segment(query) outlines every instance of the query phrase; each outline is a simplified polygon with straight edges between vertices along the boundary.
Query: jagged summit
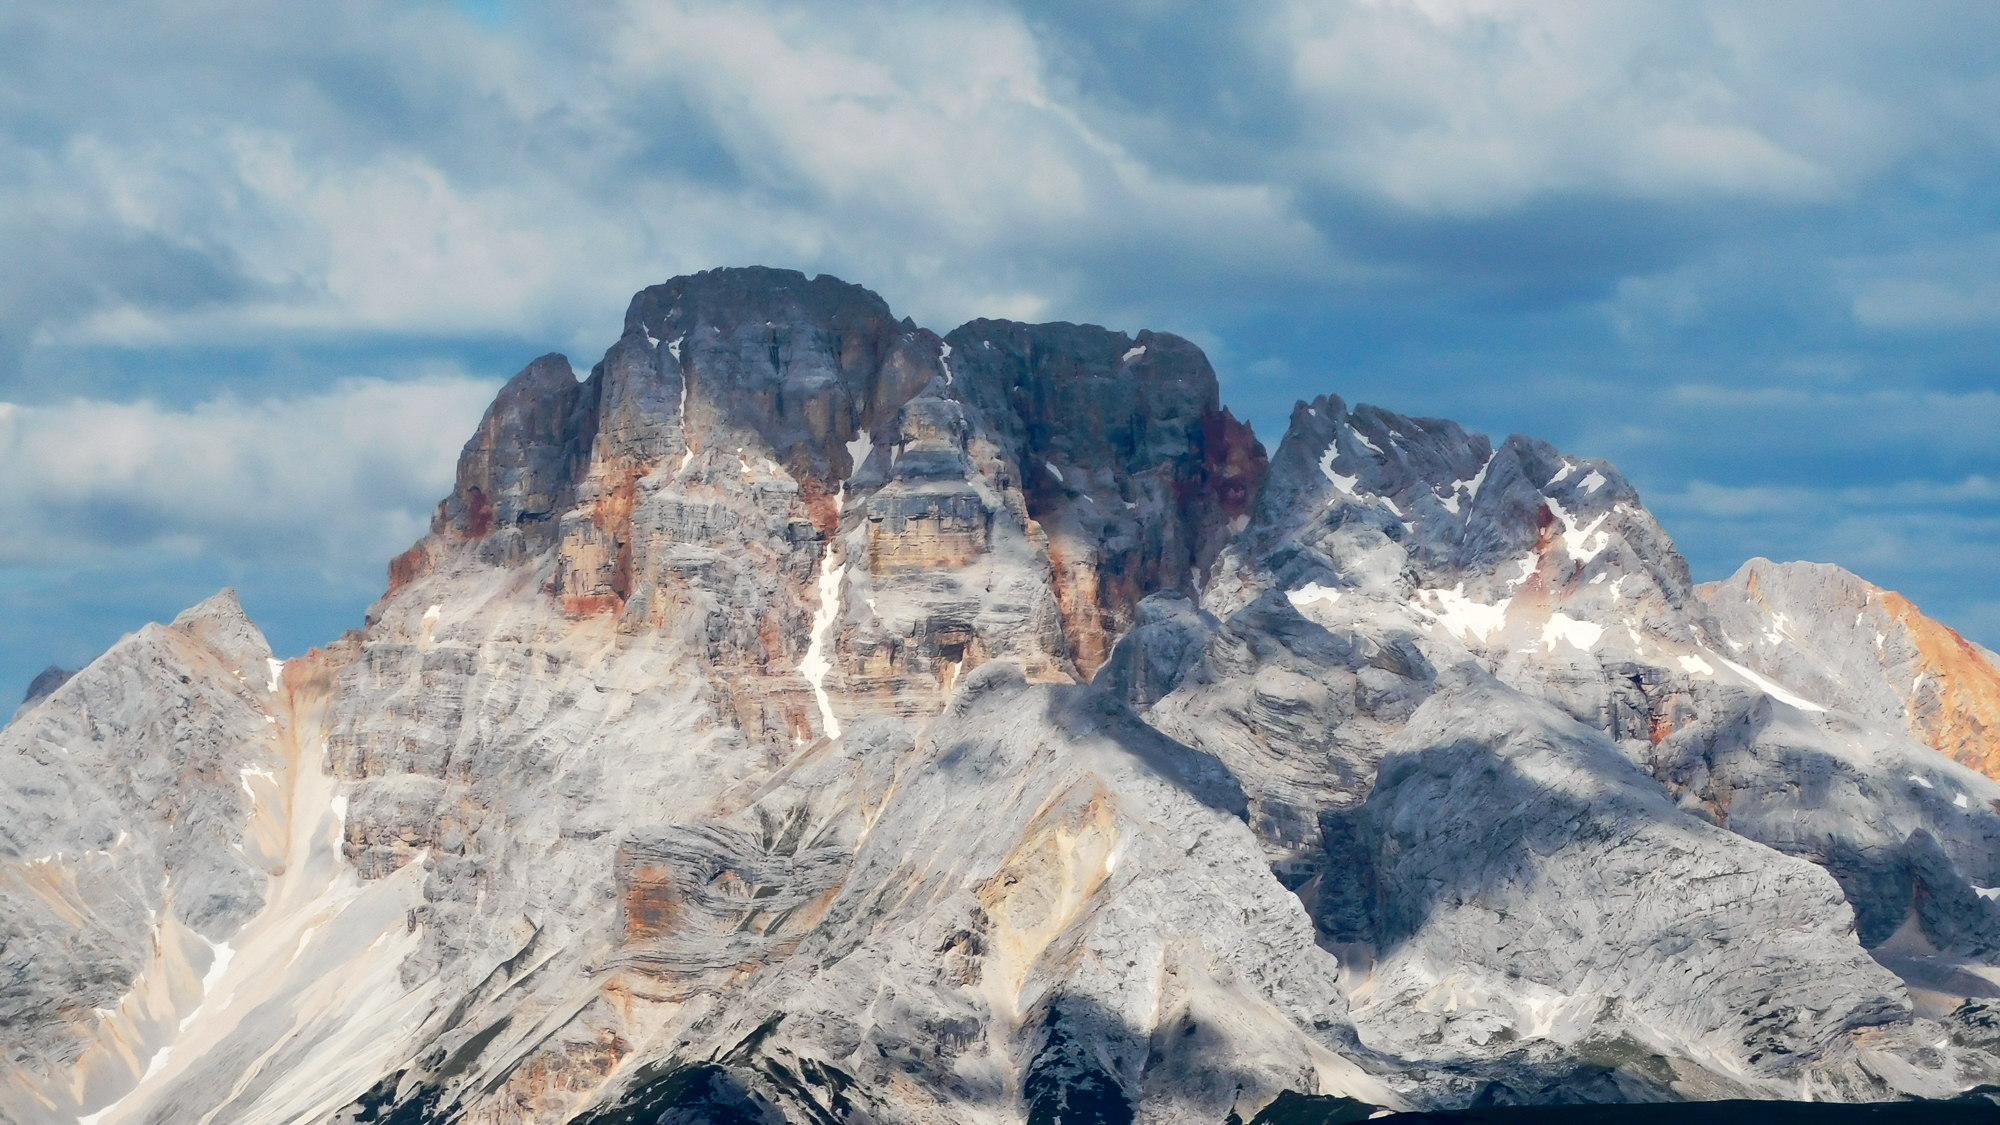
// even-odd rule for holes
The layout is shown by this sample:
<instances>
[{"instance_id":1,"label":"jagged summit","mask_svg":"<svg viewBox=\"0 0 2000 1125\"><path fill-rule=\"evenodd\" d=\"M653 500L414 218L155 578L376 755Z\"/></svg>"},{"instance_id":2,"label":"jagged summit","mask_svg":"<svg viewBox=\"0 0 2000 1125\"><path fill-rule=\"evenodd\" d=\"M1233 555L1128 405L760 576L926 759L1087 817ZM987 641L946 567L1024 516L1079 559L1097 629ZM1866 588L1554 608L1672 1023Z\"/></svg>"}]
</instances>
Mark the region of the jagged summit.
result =
<instances>
[{"instance_id":1,"label":"jagged summit","mask_svg":"<svg viewBox=\"0 0 2000 1125\"><path fill-rule=\"evenodd\" d=\"M537 358L504 387L467 445L428 535L398 560L365 628L280 665L229 592L129 637L0 731L0 1001L0 1112L25 1122L650 1121L1215 1123L1315 1097L1413 1109L1566 1100L1947 1098L2000 1080L2000 785L1969 766L1993 763L1986 655L1844 571L1755 563L1729 582L1697 588L1669 539L1613 465L1323 396L1300 403L1274 454L1224 408L1201 350L1171 334L977 319L939 338L839 279L751 267L680 277L635 296L621 336L582 379L565 356Z\"/></svg>"},{"instance_id":2,"label":"jagged summit","mask_svg":"<svg viewBox=\"0 0 2000 1125\"><path fill-rule=\"evenodd\" d=\"M55 665L50 665L37 675L30 683L23 698L23 705L32 703L51 694L71 677L75 674L75 670L67 670Z\"/></svg>"},{"instance_id":3,"label":"jagged summit","mask_svg":"<svg viewBox=\"0 0 2000 1125\"><path fill-rule=\"evenodd\" d=\"M1989 653L1940 623L1926 617L1902 595L1875 586L1836 566L1798 562L1778 564L1758 557L1745 563L1729 580L1704 585L1699 592L1715 613L1722 642L1743 662L1805 697L1841 701L1844 707L1889 725L1904 725L1912 735L1967 766L2000 777L2000 671Z\"/></svg>"},{"instance_id":4,"label":"jagged summit","mask_svg":"<svg viewBox=\"0 0 2000 1125\"><path fill-rule=\"evenodd\" d=\"M942 339L895 317L876 294L830 277L753 268L709 271L642 290L627 313L625 334L579 384L561 356L539 358L504 387L461 457L455 492L440 506L431 537L391 565L392 593L463 549L484 564L514 565L556 549L550 588L573 613L646 614L661 583L656 568L684 555L680 531L648 527L655 514L679 527L690 501L755 480L761 520L781 521L785 558L763 557L749 581L767 587L742 627L771 612L794 621L811 607L802 580L841 525L841 504L856 484L867 490L870 567L963 568L984 555L1050 571L1060 634L1029 621L1040 637L996 637L1022 628L1016 613L979 625L974 612L917 624L920 633L949 633L948 648L1015 652L1050 674L1086 675L1101 662L1142 596L1162 588L1193 593L1256 492L1265 458L1248 427L1220 408L1214 373L1197 347L1175 336L1143 331L1137 339L1094 326L974 320ZM795 647L761 629L751 660L801 659ZM693 538L712 548L737 533L720 529ZM741 561L761 556L762 546L745 543Z\"/></svg>"}]
</instances>

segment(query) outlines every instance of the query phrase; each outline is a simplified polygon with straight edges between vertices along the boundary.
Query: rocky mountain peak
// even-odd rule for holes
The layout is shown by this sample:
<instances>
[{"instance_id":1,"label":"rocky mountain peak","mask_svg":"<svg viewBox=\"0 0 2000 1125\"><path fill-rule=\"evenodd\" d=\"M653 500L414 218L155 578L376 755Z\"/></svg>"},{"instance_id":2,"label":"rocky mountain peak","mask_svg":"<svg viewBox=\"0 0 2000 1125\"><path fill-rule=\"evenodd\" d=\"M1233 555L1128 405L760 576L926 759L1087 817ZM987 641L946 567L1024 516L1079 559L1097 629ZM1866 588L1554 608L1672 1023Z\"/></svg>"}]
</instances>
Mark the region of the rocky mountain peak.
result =
<instances>
[{"instance_id":1,"label":"rocky mountain peak","mask_svg":"<svg viewBox=\"0 0 2000 1125\"><path fill-rule=\"evenodd\" d=\"M0 731L0 1114L35 1124L390 1120L508 1125L703 1120L883 1125L1064 1121L1194 1123L1495 1103L1797 1097L1857 1101L1953 1096L2000 1082L2000 785L1991 780L1992 660L1898 598L1835 569L1761 562L1701 590L1634 488L1609 463L1322 395L1299 404L1274 455L1220 404L1215 373L1196 345L1168 333L977 319L938 337L838 278L751 267L682 276L635 296L620 337L582 379L565 356L541 356L505 385L463 450L454 487L360 629L280 665L229 591L123 641Z\"/></svg>"},{"instance_id":2,"label":"rocky mountain peak","mask_svg":"<svg viewBox=\"0 0 2000 1125\"><path fill-rule=\"evenodd\" d=\"M23 706L30 704L51 694L76 673L74 670L67 670L55 665L50 665L35 676L29 685L23 698Z\"/></svg>"},{"instance_id":3,"label":"rocky mountain peak","mask_svg":"<svg viewBox=\"0 0 2000 1125\"><path fill-rule=\"evenodd\" d=\"M1903 726L1920 740L1964 765L2000 777L2000 673L1986 652L1948 627L1923 615L1906 597L1874 585L1837 566L1802 562L1776 563L1758 557L1745 563L1729 580L1703 585L1699 593L1715 614L1723 645L1744 663L1807 698L1841 700L1845 707L1884 723Z\"/></svg>"},{"instance_id":4,"label":"rocky mountain peak","mask_svg":"<svg viewBox=\"0 0 2000 1125\"><path fill-rule=\"evenodd\" d=\"M244 610L233 587L224 589L175 616L169 627L196 639L226 661L248 681L261 686L269 676L272 652L265 638Z\"/></svg>"}]
</instances>

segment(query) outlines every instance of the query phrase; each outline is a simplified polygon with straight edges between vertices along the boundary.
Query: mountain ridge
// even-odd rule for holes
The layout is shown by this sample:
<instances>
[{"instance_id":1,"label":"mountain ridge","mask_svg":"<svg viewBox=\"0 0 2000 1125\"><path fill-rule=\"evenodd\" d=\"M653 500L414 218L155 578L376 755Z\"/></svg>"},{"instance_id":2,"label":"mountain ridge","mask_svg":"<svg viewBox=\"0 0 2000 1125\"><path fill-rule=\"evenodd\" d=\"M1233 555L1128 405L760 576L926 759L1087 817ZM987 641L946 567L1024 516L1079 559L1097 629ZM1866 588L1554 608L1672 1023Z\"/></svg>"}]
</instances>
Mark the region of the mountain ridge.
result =
<instances>
[{"instance_id":1,"label":"mountain ridge","mask_svg":"<svg viewBox=\"0 0 2000 1125\"><path fill-rule=\"evenodd\" d=\"M680 277L634 296L620 338L582 380L561 355L538 358L502 389L461 456L455 486L358 631L278 666L231 595L131 636L0 728L0 896L8 904L0 1106L30 1121L565 1120L631 1112L762 1121L1250 1120L1287 1090L1409 1110L1506 1101L1948 1097L2000 1078L1988 1002L2000 994L2000 787L1965 759L1987 762L1981 674L1905 604L1874 596L1906 656L1836 681L1812 678L1853 639L1838 576L1768 566L1757 589L1701 586L1615 466L1323 396L1299 404L1274 454L1225 409L1200 349L1170 334L975 319L940 338L839 279L752 267ZM1953 681L1941 695L1894 695L1910 661Z\"/></svg>"}]
</instances>

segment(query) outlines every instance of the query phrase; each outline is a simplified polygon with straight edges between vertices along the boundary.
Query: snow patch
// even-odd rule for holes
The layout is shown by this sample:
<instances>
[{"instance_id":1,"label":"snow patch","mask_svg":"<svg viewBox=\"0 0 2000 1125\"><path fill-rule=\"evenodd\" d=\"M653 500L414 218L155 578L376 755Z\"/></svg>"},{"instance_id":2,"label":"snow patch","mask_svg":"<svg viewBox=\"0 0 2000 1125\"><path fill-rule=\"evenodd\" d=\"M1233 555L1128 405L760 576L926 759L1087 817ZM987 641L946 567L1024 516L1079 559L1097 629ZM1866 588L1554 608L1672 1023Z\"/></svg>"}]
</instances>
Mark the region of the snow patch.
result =
<instances>
[{"instance_id":1,"label":"snow patch","mask_svg":"<svg viewBox=\"0 0 2000 1125\"><path fill-rule=\"evenodd\" d=\"M682 388L680 394L678 418L682 429L682 439L686 449L680 466L677 472L684 472L693 455L692 443L688 438L688 426L691 379L684 370L682 376ZM678 339L669 345L678 361Z\"/></svg>"},{"instance_id":2,"label":"snow patch","mask_svg":"<svg viewBox=\"0 0 2000 1125\"><path fill-rule=\"evenodd\" d=\"M1349 430L1360 443L1379 455L1383 455L1384 451L1358 429L1350 425Z\"/></svg>"},{"instance_id":3,"label":"snow patch","mask_svg":"<svg viewBox=\"0 0 2000 1125\"><path fill-rule=\"evenodd\" d=\"M1508 587L1510 592L1517 588L1536 572L1538 561L1536 555L1530 554L1519 560L1520 570L1519 575L1508 582Z\"/></svg>"},{"instance_id":4,"label":"snow patch","mask_svg":"<svg viewBox=\"0 0 2000 1125\"><path fill-rule=\"evenodd\" d=\"M686 337L684 332L682 335L667 343L666 347L673 359L678 363L681 359L681 346Z\"/></svg>"},{"instance_id":5,"label":"snow patch","mask_svg":"<svg viewBox=\"0 0 2000 1125\"><path fill-rule=\"evenodd\" d=\"M1579 483L1579 487L1587 493L1594 493L1606 483L1606 478L1593 468Z\"/></svg>"},{"instance_id":6,"label":"snow patch","mask_svg":"<svg viewBox=\"0 0 2000 1125\"><path fill-rule=\"evenodd\" d=\"M1468 494L1468 498L1475 498L1484 482L1491 465L1494 455L1490 454L1488 458L1479 471L1474 477L1466 481L1455 482L1455 486L1464 485Z\"/></svg>"},{"instance_id":7,"label":"snow patch","mask_svg":"<svg viewBox=\"0 0 2000 1125\"><path fill-rule=\"evenodd\" d=\"M1599 530L1610 513L1602 513L1586 527L1579 528L1577 520L1568 513L1559 502L1547 497L1544 502L1561 521L1565 529L1562 537L1565 549L1572 560L1581 563L1588 563L1608 546L1609 534ZM1590 545L1595 536L1595 546Z\"/></svg>"},{"instance_id":8,"label":"snow patch","mask_svg":"<svg viewBox=\"0 0 2000 1125\"><path fill-rule=\"evenodd\" d=\"M872 453L873 445L871 436L865 428L860 431L855 439L845 443L851 461L850 478L859 471Z\"/></svg>"},{"instance_id":9,"label":"snow patch","mask_svg":"<svg viewBox=\"0 0 2000 1125\"><path fill-rule=\"evenodd\" d=\"M254 777L271 782L275 786L278 780L277 775L271 771L262 767L254 766L245 766L239 769L239 783L254 804L257 795L250 783L250 779ZM124 836L121 832L121 841Z\"/></svg>"},{"instance_id":10,"label":"snow patch","mask_svg":"<svg viewBox=\"0 0 2000 1125\"><path fill-rule=\"evenodd\" d=\"M1907 779L1927 789L1935 788L1933 783L1927 779L1918 775L1910 774Z\"/></svg>"},{"instance_id":11,"label":"snow patch","mask_svg":"<svg viewBox=\"0 0 2000 1125\"><path fill-rule=\"evenodd\" d=\"M1562 468L1553 476L1545 487L1551 486L1564 480L1575 467L1574 463L1565 460Z\"/></svg>"},{"instance_id":12,"label":"snow patch","mask_svg":"<svg viewBox=\"0 0 2000 1125\"><path fill-rule=\"evenodd\" d=\"M1797 695L1789 691L1778 684L1739 664L1723 659L1725 665L1777 700L1804 711L1825 712L1827 708Z\"/></svg>"},{"instance_id":13,"label":"snow patch","mask_svg":"<svg viewBox=\"0 0 2000 1125\"><path fill-rule=\"evenodd\" d=\"M1956 807L1963 809L1969 808L1970 804L1967 795L1962 792L1955 795L1953 803Z\"/></svg>"},{"instance_id":14,"label":"snow patch","mask_svg":"<svg viewBox=\"0 0 2000 1125\"><path fill-rule=\"evenodd\" d=\"M1139 345L1132 348L1125 352L1121 357L1120 363L1129 363L1139 358L1143 357L1146 353L1147 347L1143 345Z\"/></svg>"},{"instance_id":15,"label":"snow patch","mask_svg":"<svg viewBox=\"0 0 2000 1125\"><path fill-rule=\"evenodd\" d=\"M948 361L952 349L948 343L940 341L939 363L944 373L947 385L951 385L954 381L954 374Z\"/></svg>"},{"instance_id":16,"label":"snow patch","mask_svg":"<svg viewBox=\"0 0 2000 1125\"><path fill-rule=\"evenodd\" d=\"M1505 623L1511 597L1489 606L1473 601L1465 595L1463 582L1450 590L1434 589L1419 590L1414 608L1432 617L1449 632L1461 639L1474 635L1482 644ZM1425 604L1427 600L1436 603L1436 610Z\"/></svg>"},{"instance_id":17,"label":"snow patch","mask_svg":"<svg viewBox=\"0 0 2000 1125\"><path fill-rule=\"evenodd\" d=\"M1313 602L1323 601L1329 604L1337 603L1342 595L1342 591L1325 587L1315 582L1310 582L1298 589L1287 592L1287 597L1291 604L1301 608Z\"/></svg>"},{"instance_id":18,"label":"snow patch","mask_svg":"<svg viewBox=\"0 0 2000 1125\"><path fill-rule=\"evenodd\" d=\"M1330 443L1319 460L1319 468L1323 475L1343 494L1353 495L1355 486L1358 481L1358 475L1346 476L1336 473L1333 469L1333 464L1339 455L1337 443Z\"/></svg>"},{"instance_id":19,"label":"snow patch","mask_svg":"<svg viewBox=\"0 0 2000 1125\"><path fill-rule=\"evenodd\" d=\"M1060 483L1066 483L1063 475L1059 469L1050 462L1045 460L1044 465L1047 471Z\"/></svg>"},{"instance_id":20,"label":"snow patch","mask_svg":"<svg viewBox=\"0 0 2000 1125\"><path fill-rule=\"evenodd\" d=\"M1565 640L1583 651L1590 651L1600 640L1604 631L1601 625L1576 619L1556 611L1545 624L1542 633L1542 641L1548 651L1553 651L1558 640Z\"/></svg>"},{"instance_id":21,"label":"snow patch","mask_svg":"<svg viewBox=\"0 0 2000 1125\"><path fill-rule=\"evenodd\" d=\"M819 581L820 604L812 622L808 649L798 668L811 685L827 736L834 739L840 737L840 724L834 713L824 682L831 665L826 653L829 634L838 618L841 582L847 565L827 567L824 563Z\"/></svg>"},{"instance_id":22,"label":"snow patch","mask_svg":"<svg viewBox=\"0 0 2000 1125\"><path fill-rule=\"evenodd\" d=\"M267 667L269 674L269 681L267 685L267 691L274 693L280 690L282 673L285 661L277 659L266 659Z\"/></svg>"},{"instance_id":23,"label":"snow patch","mask_svg":"<svg viewBox=\"0 0 2000 1125\"><path fill-rule=\"evenodd\" d=\"M1993 888L1981 887L1975 885L1971 888L1981 897L1990 900L2000 898L2000 888Z\"/></svg>"},{"instance_id":24,"label":"snow patch","mask_svg":"<svg viewBox=\"0 0 2000 1125\"><path fill-rule=\"evenodd\" d=\"M180 1022L177 1034L185 1033L188 1027L200 1013L202 1009L209 1006L217 986L222 980L235 956L235 951L227 942L221 943L211 943L212 955L211 965L201 981L201 992L204 1000Z\"/></svg>"},{"instance_id":25,"label":"snow patch","mask_svg":"<svg viewBox=\"0 0 2000 1125\"><path fill-rule=\"evenodd\" d=\"M1696 673L1712 677L1715 669L1699 656L1683 655L1678 658L1683 671L1690 673Z\"/></svg>"},{"instance_id":26,"label":"snow patch","mask_svg":"<svg viewBox=\"0 0 2000 1125\"><path fill-rule=\"evenodd\" d=\"M1447 510L1454 514L1460 514L1459 492L1463 492L1467 501L1475 499L1485 479L1492 461L1490 454L1487 460L1473 478L1454 480L1448 490L1442 501Z\"/></svg>"}]
</instances>

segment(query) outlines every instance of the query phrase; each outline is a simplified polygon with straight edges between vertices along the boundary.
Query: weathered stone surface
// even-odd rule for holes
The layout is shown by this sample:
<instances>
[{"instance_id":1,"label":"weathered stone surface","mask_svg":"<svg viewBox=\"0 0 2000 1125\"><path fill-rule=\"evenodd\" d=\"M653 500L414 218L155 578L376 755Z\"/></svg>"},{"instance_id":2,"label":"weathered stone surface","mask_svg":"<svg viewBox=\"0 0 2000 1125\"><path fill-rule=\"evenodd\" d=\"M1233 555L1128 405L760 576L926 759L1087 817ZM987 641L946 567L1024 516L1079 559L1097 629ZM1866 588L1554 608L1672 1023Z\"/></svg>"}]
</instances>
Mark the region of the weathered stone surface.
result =
<instances>
[{"instance_id":1,"label":"weathered stone surface","mask_svg":"<svg viewBox=\"0 0 2000 1125\"><path fill-rule=\"evenodd\" d=\"M118 1087L123 1058L170 1042L175 1021L199 1001L216 946L267 905L267 875L282 862L270 831L274 780L286 766L271 716L269 650L228 590L183 613L171 626L150 625L124 639L0 731L0 1029L0 1110L22 1117L49 1100L62 1110Z\"/></svg>"},{"instance_id":2,"label":"weathered stone surface","mask_svg":"<svg viewBox=\"0 0 2000 1125\"><path fill-rule=\"evenodd\" d=\"M50 665L35 677L30 683L23 700L22 707L36 702L52 693L75 674L74 670L67 670L55 665Z\"/></svg>"},{"instance_id":3,"label":"weathered stone surface","mask_svg":"<svg viewBox=\"0 0 2000 1125\"><path fill-rule=\"evenodd\" d=\"M1839 701L1839 708L1886 725L1902 724L1923 743L1990 777L2000 777L2000 671L1990 653L1925 615L1899 594L1876 587L1835 565L1751 560L1726 582L1708 584L1698 591L1714 612L1728 650L1745 664L1807 698Z\"/></svg>"},{"instance_id":4,"label":"weathered stone surface","mask_svg":"<svg viewBox=\"0 0 2000 1125\"><path fill-rule=\"evenodd\" d=\"M1118 637L1131 628L1136 602L1154 589L1196 593L1203 574L1230 534L1238 530L1264 472L1264 453L1248 429L1219 407L1214 373L1199 349L1178 337L1147 331L1135 338L1088 325L1032 325L976 319L945 337L966 402L983 413L1017 468L1031 515L1046 533L1067 638L1080 672L1093 675Z\"/></svg>"},{"instance_id":5,"label":"weathered stone surface","mask_svg":"<svg viewBox=\"0 0 2000 1125\"><path fill-rule=\"evenodd\" d=\"M1932 753L1876 714L1832 711L1729 659L1728 634L1690 584L1685 566L1616 472L1513 437L1497 451L1445 424L1342 408L1331 399L1301 406L1276 457L1253 529L1224 558L1204 604L1216 616L1271 605L1275 590L1335 637L1365 638L1371 652L1394 653L1400 638L1450 679L1475 671L1556 707L1614 742L1686 811L1785 854L1816 862L1835 878L1858 915L1859 940L1874 949L1909 926L1932 942L1924 955L1950 962L1986 956L1993 910L1973 888L1994 879L1995 793L1988 780ZM1318 809L1339 809L1375 784L1374 765L1401 717L1352 742L1373 751L1357 753L1319 731L1360 732L1359 716L1286 721L1308 701L1345 697L1335 672L1287 681L1260 664L1222 673L1213 661L1152 706L1147 716L1193 744L1212 745L1254 794L1298 785L1297 756L1330 753L1367 780L1359 792L1323 794ZM1341 858L1312 858L1312 817L1294 814L1256 822L1278 869L1310 896L1337 881L1323 913L1330 936L1346 942L1359 930L1353 900L1364 879L1340 870L1366 838L1321 816L1317 825ZM1987 988L1973 972L1956 995L1926 987L1919 1008L1931 1015ZM1198 699L1232 700L1218 715L1190 721L1180 716ZM1432 687L1406 671L1402 697L1420 701ZM1817 908L1801 900L1792 917L1803 926ZM1500 946L1516 940L1502 924L1487 930ZM1336 771L1314 768L1303 776L1325 785ZM1285 630L1259 626L1258 636L1281 637ZM1227 739L1236 715L1249 719Z\"/></svg>"},{"instance_id":6,"label":"weathered stone surface","mask_svg":"<svg viewBox=\"0 0 2000 1125\"><path fill-rule=\"evenodd\" d=\"M1702 1059L1747 1087L1775 1092L1799 1084L1870 1101L1891 1089L1845 1055L1858 1029L1873 1032L1869 1049L1922 1055L1899 981L1873 963L1853 939L1853 918L1834 879L1809 863L1788 860L1676 809L1653 781L1596 732L1498 685L1473 685L1434 696L1391 745L1367 802L1346 814L1351 862L1370 865L1365 932L1376 961L1355 993L1356 1019L1371 1043L1415 1046L1437 1036L1468 1055L1510 1052L1531 1039L1579 1048L1631 1040L1672 1061ZM1934 1075L1931 1094L1955 1087L1955 1071Z\"/></svg>"},{"instance_id":7,"label":"weathered stone surface","mask_svg":"<svg viewBox=\"0 0 2000 1125\"><path fill-rule=\"evenodd\" d=\"M1324 397L1300 404L1274 456L1223 408L1200 350L1168 334L977 320L939 338L838 279L754 268L684 276L635 296L620 338L582 380L561 355L539 358L505 387L461 456L457 484L361 629L279 667L229 595L132 636L0 729L0 1099L22 1121L138 1122L712 1120L912 1123L1256 1120L1274 1105L1433 1107L1523 1100L1943 1096L2000 1077L1982 997L2000 997L2000 786L1911 735L1972 761L1987 653L1949 646L1890 599L1790 568L1701 591L1631 486L1608 464ZM1890 690L1922 670L1952 682L1932 695ZM1791 621L1786 650L1738 646Z\"/></svg>"}]
</instances>

